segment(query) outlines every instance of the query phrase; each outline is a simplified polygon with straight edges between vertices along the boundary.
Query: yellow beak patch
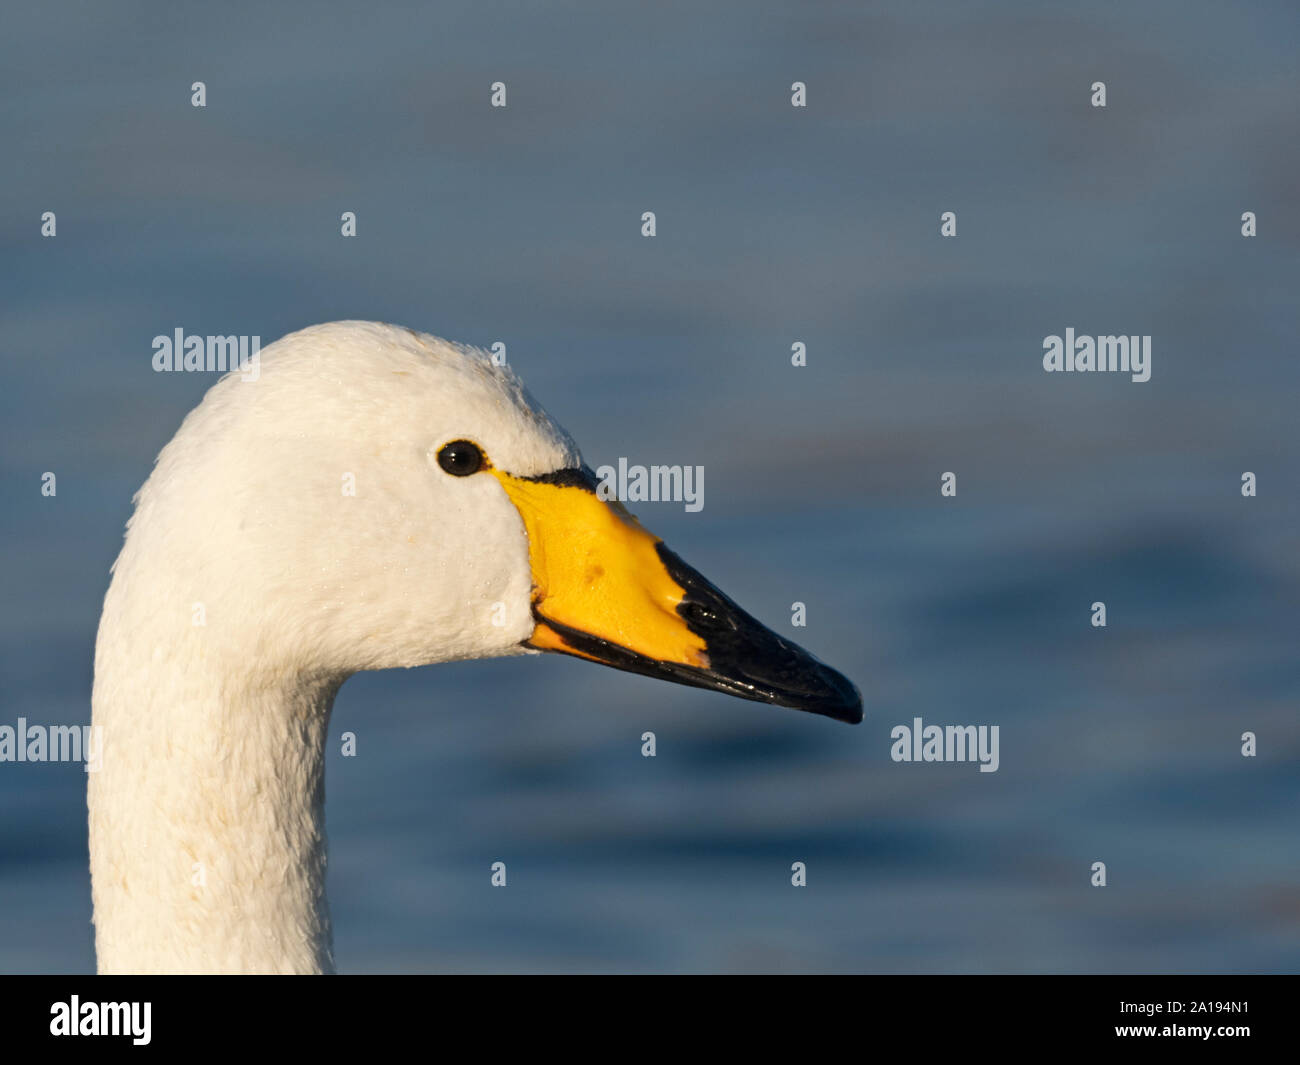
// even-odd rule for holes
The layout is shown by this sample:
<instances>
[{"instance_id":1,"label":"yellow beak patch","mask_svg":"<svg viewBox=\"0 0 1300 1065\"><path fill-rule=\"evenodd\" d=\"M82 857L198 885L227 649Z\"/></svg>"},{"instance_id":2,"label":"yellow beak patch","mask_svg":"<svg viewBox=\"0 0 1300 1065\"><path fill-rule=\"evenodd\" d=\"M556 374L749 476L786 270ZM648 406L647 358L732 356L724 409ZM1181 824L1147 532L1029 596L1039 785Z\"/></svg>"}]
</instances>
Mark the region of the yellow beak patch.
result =
<instances>
[{"instance_id":1,"label":"yellow beak patch","mask_svg":"<svg viewBox=\"0 0 1300 1065\"><path fill-rule=\"evenodd\" d=\"M596 656L574 648L560 633L546 624L547 619L658 661L709 668L704 639L690 631L677 609L686 592L670 575L656 549L659 539L648 533L620 503L602 500L586 487L516 477L490 467L519 512L527 532L533 583L533 606L538 622L528 644L538 649L556 651L600 661Z\"/></svg>"}]
</instances>

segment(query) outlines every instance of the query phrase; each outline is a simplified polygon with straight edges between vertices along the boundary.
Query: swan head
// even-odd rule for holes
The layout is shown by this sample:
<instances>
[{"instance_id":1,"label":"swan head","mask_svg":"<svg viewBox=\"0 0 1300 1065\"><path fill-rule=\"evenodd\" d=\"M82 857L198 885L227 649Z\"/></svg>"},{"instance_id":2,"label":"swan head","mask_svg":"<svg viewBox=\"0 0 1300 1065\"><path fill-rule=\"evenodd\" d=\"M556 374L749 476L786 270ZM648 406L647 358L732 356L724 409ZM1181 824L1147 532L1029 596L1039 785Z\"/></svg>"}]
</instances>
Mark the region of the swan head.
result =
<instances>
[{"instance_id":1,"label":"swan head","mask_svg":"<svg viewBox=\"0 0 1300 1065\"><path fill-rule=\"evenodd\" d=\"M849 680L757 622L648 532L618 502L602 500L576 446L508 371L481 352L398 327L368 322L337 322L292 333L261 351L258 375L231 374L214 385L162 453L139 497L118 567L149 567L152 582L115 581L152 599L140 609L173 618L178 603L202 655L253 678L311 675L342 678L355 671L547 651L852 722L862 720L861 699Z\"/></svg>"}]
</instances>

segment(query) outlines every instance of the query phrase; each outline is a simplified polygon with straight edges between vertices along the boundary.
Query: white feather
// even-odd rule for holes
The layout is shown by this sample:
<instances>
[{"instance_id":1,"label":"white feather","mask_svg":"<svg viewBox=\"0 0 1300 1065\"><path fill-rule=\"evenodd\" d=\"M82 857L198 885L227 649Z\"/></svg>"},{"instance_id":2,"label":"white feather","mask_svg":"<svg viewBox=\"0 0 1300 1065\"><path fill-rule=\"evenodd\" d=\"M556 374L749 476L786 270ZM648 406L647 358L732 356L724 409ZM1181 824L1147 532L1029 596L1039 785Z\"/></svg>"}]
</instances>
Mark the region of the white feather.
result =
<instances>
[{"instance_id":1,"label":"white feather","mask_svg":"<svg viewBox=\"0 0 1300 1065\"><path fill-rule=\"evenodd\" d=\"M437 448L460 437L475 440L495 465L517 475L535 475L581 462L576 448L511 375L479 351L378 322L339 322L294 332L264 350L256 382L232 373L214 385L162 452L140 493L104 604L96 648L92 723L103 728L104 758L89 784L90 852L98 964L101 972L320 972L332 969L330 924L325 895L323 753L331 704L341 683L356 671L519 653L533 626L527 541L520 518L495 477L449 477L436 464ZM355 497L342 490L348 473L355 479Z\"/></svg>"}]
</instances>

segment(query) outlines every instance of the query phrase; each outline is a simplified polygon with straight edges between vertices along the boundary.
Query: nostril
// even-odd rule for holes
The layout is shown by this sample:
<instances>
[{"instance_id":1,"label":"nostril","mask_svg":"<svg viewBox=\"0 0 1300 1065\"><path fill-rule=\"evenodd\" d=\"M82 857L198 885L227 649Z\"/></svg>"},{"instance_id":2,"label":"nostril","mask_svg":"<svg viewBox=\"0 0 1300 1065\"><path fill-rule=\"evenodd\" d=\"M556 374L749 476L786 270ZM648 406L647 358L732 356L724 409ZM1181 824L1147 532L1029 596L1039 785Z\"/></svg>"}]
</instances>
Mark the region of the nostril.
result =
<instances>
[{"instance_id":1,"label":"nostril","mask_svg":"<svg viewBox=\"0 0 1300 1065\"><path fill-rule=\"evenodd\" d=\"M703 604L692 601L686 601L680 605L679 611L689 625L701 628L715 630L723 628L723 621L719 614Z\"/></svg>"}]
</instances>

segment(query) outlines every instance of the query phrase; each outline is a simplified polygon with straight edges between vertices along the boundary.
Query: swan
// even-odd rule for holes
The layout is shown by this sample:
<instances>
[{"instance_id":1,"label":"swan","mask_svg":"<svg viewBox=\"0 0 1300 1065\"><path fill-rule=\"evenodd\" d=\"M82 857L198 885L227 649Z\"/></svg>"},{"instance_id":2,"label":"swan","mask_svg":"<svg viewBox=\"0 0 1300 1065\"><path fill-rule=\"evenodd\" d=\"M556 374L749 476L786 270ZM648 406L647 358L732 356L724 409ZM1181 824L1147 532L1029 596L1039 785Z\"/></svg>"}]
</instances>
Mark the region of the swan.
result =
<instances>
[{"instance_id":1,"label":"swan","mask_svg":"<svg viewBox=\"0 0 1300 1065\"><path fill-rule=\"evenodd\" d=\"M324 973L334 969L325 881L324 748L332 702L353 672L553 651L626 670L856 723L863 717L860 696L850 681L756 621L642 527L617 501L603 499L576 446L505 367L483 352L393 325L350 321L315 326L287 335L261 351L257 380L232 372L215 383L161 452L135 503L106 594L95 649L91 723L102 728L101 765L88 776L89 851L97 965L100 973Z\"/></svg>"}]
</instances>

